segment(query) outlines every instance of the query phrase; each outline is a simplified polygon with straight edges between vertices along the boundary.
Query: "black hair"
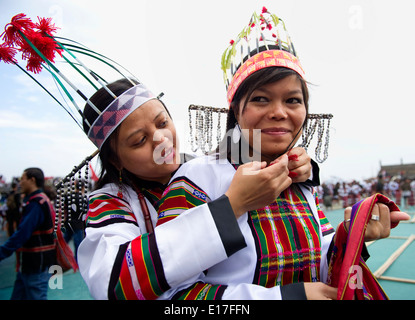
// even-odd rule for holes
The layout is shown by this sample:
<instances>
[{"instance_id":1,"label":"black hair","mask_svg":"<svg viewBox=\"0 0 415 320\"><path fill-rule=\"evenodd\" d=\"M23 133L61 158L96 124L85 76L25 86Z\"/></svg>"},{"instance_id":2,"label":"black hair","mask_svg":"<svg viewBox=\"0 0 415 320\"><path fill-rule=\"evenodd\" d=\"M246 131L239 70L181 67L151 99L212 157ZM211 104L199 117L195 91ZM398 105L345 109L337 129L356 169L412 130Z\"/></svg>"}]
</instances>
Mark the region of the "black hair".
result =
<instances>
[{"instance_id":1,"label":"black hair","mask_svg":"<svg viewBox=\"0 0 415 320\"><path fill-rule=\"evenodd\" d=\"M265 85L279 81L289 76L295 75L301 82L304 103L306 108L306 113L308 116L308 107L309 95L307 83L298 73L293 70L283 67L269 67L257 71L251 75L240 85L233 98L228 113L226 131L234 128L237 122L236 117L241 107L240 103L245 95L247 97L245 103L242 107L243 110L246 106L248 101L253 92L259 88Z\"/></svg>"},{"instance_id":2,"label":"black hair","mask_svg":"<svg viewBox=\"0 0 415 320\"><path fill-rule=\"evenodd\" d=\"M44 187L44 175L43 171L40 168L32 167L24 170L24 172L26 175L26 176L28 179L35 178L35 181L36 185L39 189L43 189Z\"/></svg>"},{"instance_id":3,"label":"black hair","mask_svg":"<svg viewBox=\"0 0 415 320\"><path fill-rule=\"evenodd\" d=\"M99 157L101 164L101 171L99 180L96 186L97 188L101 188L105 183L116 182L119 180L119 170L114 165L114 163L118 163L118 158L116 152L111 145L111 141L118 136L118 127L103 144L100 149ZM114 101L113 96L109 94L105 88L101 88L91 96L89 100L93 103L96 108L102 112ZM127 79L121 79L107 85L107 87L114 95L119 96L129 89L133 87L133 83ZM87 135L90 128L85 119L92 125L99 115L87 102L84 108L84 115L83 128Z\"/></svg>"},{"instance_id":4,"label":"black hair","mask_svg":"<svg viewBox=\"0 0 415 320\"><path fill-rule=\"evenodd\" d=\"M303 97L306 108L306 113L308 117L308 107L309 95L307 83L298 73L291 69L280 67L269 67L257 71L244 80L235 93L228 112L226 131L227 131L235 127L236 123L237 123L236 116L239 113L240 103L243 97L247 94L247 98L243 107L243 110L246 106L247 102L254 91L267 84L276 82L292 75L296 75L301 82ZM244 56L243 63L244 63L251 57L260 52L271 50L280 50L290 52L284 49L282 49L276 45L269 45L267 46L262 46L251 51L249 56ZM242 66L240 65L235 69L237 70Z\"/></svg>"},{"instance_id":5,"label":"black hair","mask_svg":"<svg viewBox=\"0 0 415 320\"><path fill-rule=\"evenodd\" d=\"M298 73L291 69L283 67L269 67L257 71L244 80L238 88L231 102L227 117L226 128L226 132L229 133L234 129L237 123L236 115L238 115L240 108L244 109L254 91L265 85L279 81L289 76L295 75L301 82L304 103L306 110L306 117L302 128L306 127L307 123L309 94L308 90L307 83ZM226 152L226 154L221 154L220 157L225 157L230 160L243 163L244 155L241 154L241 145L238 146L239 150L239 159L232 159L231 151L236 149L232 144L231 134L226 134L224 138L219 145L216 151ZM247 97L243 106L241 106L241 102L244 96ZM243 143L244 139L240 139L240 144Z\"/></svg>"},{"instance_id":6,"label":"black hair","mask_svg":"<svg viewBox=\"0 0 415 320\"><path fill-rule=\"evenodd\" d=\"M110 103L114 101L113 96L109 94L105 88L101 88L91 96L89 100L101 111L103 111L107 108ZM126 91L134 86L133 83L138 84L139 83L133 80L124 79L120 79L107 85L107 88L117 97L122 94ZM85 119L92 125L98 116L97 112L87 103L84 108L84 113L83 129L87 135L90 128Z\"/></svg>"}]
</instances>

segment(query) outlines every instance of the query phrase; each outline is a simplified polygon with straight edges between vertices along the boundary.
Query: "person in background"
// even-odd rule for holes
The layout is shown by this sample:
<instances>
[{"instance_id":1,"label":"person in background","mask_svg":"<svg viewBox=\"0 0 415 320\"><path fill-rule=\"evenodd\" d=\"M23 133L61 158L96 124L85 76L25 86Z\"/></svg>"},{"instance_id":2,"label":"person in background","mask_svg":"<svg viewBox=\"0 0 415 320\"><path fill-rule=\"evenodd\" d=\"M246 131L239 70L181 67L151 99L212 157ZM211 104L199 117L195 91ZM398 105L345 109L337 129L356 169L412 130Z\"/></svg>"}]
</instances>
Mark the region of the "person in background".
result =
<instances>
[{"instance_id":1,"label":"person in background","mask_svg":"<svg viewBox=\"0 0 415 320\"><path fill-rule=\"evenodd\" d=\"M15 252L17 252L17 268L18 270L11 298L13 300L47 300L48 283L50 275L48 271L50 266L56 264L56 252L53 233L52 205L49 199L43 191L44 183L44 175L42 170L38 168L29 168L23 171L20 181L21 192L26 196L23 200L23 209L21 221L17 229L4 245L0 246L0 261L8 257Z\"/></svg>"},{"instance_id":2,"label":"person in background","mask_svg":"<svg viewBox=\"0 0 415 320\"><path fill-rule=\"evenodd\" d=\"M7 207L6 216L8 227L8 229L7 229L9 237L13 234L17 227L19 223L20 218L21 200L21 196L19 192L18 191L18 183L13 181L12 184L12 190L8 196L7 199Z\"/></svg>"},{"instance_id":3,"label":"person in background","mask_svg":"<svg viewBox=\"0 0 415 320\"><path fill-rule=\"evenodd\" d=\"M403 204L403 208L409 208L409 200L411 196L411 184L410 186L411 180L407 178L404 178L400 186L402 192Z\"/></svg>"}]
</instances>

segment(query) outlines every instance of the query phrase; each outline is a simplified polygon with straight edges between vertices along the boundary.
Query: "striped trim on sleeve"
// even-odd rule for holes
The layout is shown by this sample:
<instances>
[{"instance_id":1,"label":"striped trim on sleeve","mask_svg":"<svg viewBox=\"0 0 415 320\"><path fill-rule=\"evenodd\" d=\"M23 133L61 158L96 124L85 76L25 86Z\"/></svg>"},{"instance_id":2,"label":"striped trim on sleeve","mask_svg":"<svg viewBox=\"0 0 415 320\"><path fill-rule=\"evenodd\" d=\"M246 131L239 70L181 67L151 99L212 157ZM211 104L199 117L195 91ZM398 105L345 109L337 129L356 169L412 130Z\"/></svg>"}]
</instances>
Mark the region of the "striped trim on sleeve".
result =
<instances>
[{"instance_id":1,"label":"striped trim on sleeve","mask_svg":"<svg viewBox=\"0 0 415 320\"><path fill-rule=\"evenodd\" d=\"M121 246L120 251L125 253L119 255L113 269L116 270L116 265L121 265L118 277L117 272L113 272L109 292L109 296L115 299L122 300L152 300L156 299L166 291L170 289L165 277L154 234L152 233L142 235L133 240L126 246Z\"/></svg>"},{"instance_id":2,"label":"striped trim on sleeve","mask_svg":"<svg viewBox=\"0 0 415 320\"><path fill-rule=\"evenodd\" d=\"M185 210L210 202L209 198L205 192L185 177L180 177L170 183L169 187L164 192L163 196L160 201L158 221L157 225L160 225L175 218L176 217Z\"/></svg>"},{"instance_id":3,"label":"striped trim on sleeve","mask_svg":"<svg viewBox=\"0 0 415 320\"><path fill-rule=\"evenodd\" d=\"M198 282L193 285L187 289L180 291L171 299L176 300L221 300L224 292L227 287L226 285L217 285L209 284L201 282Z\"/></svg>"},{"instance_id":4,"label":"striped trim on sleeve","mask_svg":"<svg viewBox=\"0 0 415 320\"><path fill-rule=\"evenodd\" d=\"M118 223L122 222L127 223L131 223L138 226L136 218L129 204L125 201L108 194L103 193L101 194L97 194L90 198L89 203L89 207L88 214L86 220L86 226L96 228L102 227L114 223Z\"/></svg>"}]
</instances>

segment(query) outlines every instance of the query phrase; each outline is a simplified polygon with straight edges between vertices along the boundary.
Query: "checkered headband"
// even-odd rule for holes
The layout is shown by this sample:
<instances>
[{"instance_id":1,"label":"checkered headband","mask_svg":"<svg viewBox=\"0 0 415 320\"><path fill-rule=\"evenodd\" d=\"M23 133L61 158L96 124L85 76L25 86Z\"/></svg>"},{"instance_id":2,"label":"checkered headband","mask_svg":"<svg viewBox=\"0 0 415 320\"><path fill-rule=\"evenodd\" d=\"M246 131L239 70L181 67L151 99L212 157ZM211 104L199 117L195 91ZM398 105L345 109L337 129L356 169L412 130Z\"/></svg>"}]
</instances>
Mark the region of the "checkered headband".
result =
<instances>
[{"instance_id":1,"label":"checkered headband","mask_svg":"<svg viewBox=\"0 0 415 320\"><path fill-rule=\"evenodd\" d=\"M125 119L134 111L148 101L152 99L156 99L156 96L142 84L138 84L128 90L114 100L97 118L92 124L88 133L88 138L100 149L107 139L122 122Z\"/></svg>"}]
</instances>

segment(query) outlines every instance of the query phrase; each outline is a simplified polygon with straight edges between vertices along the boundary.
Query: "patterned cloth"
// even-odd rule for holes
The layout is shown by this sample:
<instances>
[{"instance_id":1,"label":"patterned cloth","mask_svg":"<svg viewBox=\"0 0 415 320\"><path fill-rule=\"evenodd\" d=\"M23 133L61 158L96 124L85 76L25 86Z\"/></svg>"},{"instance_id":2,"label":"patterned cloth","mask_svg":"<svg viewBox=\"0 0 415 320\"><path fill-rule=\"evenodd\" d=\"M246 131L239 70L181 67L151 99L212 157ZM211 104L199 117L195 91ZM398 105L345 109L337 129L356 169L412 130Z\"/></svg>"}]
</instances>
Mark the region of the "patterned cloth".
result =
<instances>
[{"instance_id":1,"label":"patterned cloth","mask_svg":"<svg viewBox=\"0 0 415 320\"><path fill-rule=\"evenodd\" d=\"M146 233L137 237L133 240L120 248L120 253L117 257L115 263L115 268L119 270L119 275L114 274L115 278L109 288L110 298L126 300L124 299L156 299L162 294L170 288L165 279L161 261L153 234ZM113 224L128 223L138 227L137 220L129 203L124 199L117 198L108 193L96 193L90 199L87 220L87 228L101 228ZM145 192L152 195L152 199L162 194L156 189L153 193L151 189Z\"/></svg>"},{"instance_id":2,"label":"patterned cloth","mask_svg":"<svg viewBox=\"0 0 415 320\"><path fill-rule=\"evenodd\" d=\"M350 300L354 298L361 300L384 300L388 298L383 290L361 256L366 228L371 216L373 206L377 203L382 203L387 205L391 211L400 211L396 204L381 194L376 194L359 202L352 207L352 211L349 232L345 228L344 223L340 224L337 230L335 242L329 268L328 284L338 288L337 300ZM397 224L392 224L391 227L396 227Z\"/></svg>"},{"instance_id":3,"label":"patterned cloth","mask_svg":"<svg viewBox=\"0 0 415 320\"><path fill-rule=\"evenodd\" d=\"M107 225L121 222L130 223L137 225L137 222L129 203L122 199L118 198L114 198L111 194L103 193L98 193L89 199L89 209L86 221L87 223L87 227L97 228L106 226Z\"/></svg>"},{"instance_id":4,"label":"patterned cloth","mask_svg":"<svg viewBox=\"0 0 415 320\"><path fill-rule=\"evenodd\" d=\"M285 190L276 201L269 206L250 212L250 225L256 236L256 240L261 251L260 259L253 283L267 287L271 287L277 285L284 285L299 282L314 282L319 281L319 268L321 251L320 248L320 241L318 233L318 225L313 216L306 200L297 185L293 185Z\"/></svg>"},{"instance_id":5,"label":"patterned cloth","mask_svg":"<svg viewBox=\"0 0 415 320\"><path fill-rule=\"evenodd\" d=\"M125 119L134 111L139 107L148 101L156 98L143 84L139 84L126 91L109 104L107 108L100 114L91 126L88 135L89 139L100 149L104 143L111 134L122 122Z\"/></svg>"},{"instance_id":6,"label":"patterned cloth","mask_svg":"<svg viewBox=\"0 0 415 320\"><path fill-rule=\"evenodd\" d=\"M183 299L222 299L230 283L238 282L257 285L267 288L301 282L320 281L320 266L322 258L322 237L332 235L334 231L324 214L319 208L317 196L314 190L307 199L304 193L304 189L294 183L287 189L270 205L247 213L246 218L242 217L238 220L241 229L248 243L252 241L253 246L236 253L228 260L207 270L201 280L177 294L174 298ZM227 167L222 165L198 167L196 163L194 170L190 169L188 173L176 177L166 190L160 202L158 225L171 221L186 210L209 202L227 190L227 181L232 179L234 172L233 166L228 163ZM317 209L317 215L313 214L309 201L310 197L314 197ZM212 181L214 176L223 178L222 182ZM242 275L236 277L232 271L237 269ZM253 263L242 262L246 259L253 259ZM240 294L241 298L249 299L253 296L244 296ZM216 294L202 294L203 291Z\"/></svg>"},{"instance_id":7,"label":"patterned cloth","mask_svg":"<svg viewBox=\"0 0 415 320\"><path fill-rule=\"evenodd\" d=\"M170 299L176 292L172 288L193 284L197 280L191 275L197 275L213 265L225 260L229 255L245 246L243 235L236 237L232 236L233 242L228 244L217 230L226 230L225 235L240 233L236 220L232 229L228 222L234 218L233 212L224 211L222 205L216 205L221 208L220 214L214 215L206 204L188 211L176 219L155 228L154 232L148 233L144 217L137 194L132 188L127 187L121 199L118 195L119 187L115 184L107 184L102 188L93 192L90 196L90 205L87 220L86 235L78 250L78 259L81 274L89 289L92 296L96 299ZM148 182L146 190L141 190L146 196L146 201L153 225L157 223L157 201L163 190L162 186Z\"/></svg>"}]
</instances>

